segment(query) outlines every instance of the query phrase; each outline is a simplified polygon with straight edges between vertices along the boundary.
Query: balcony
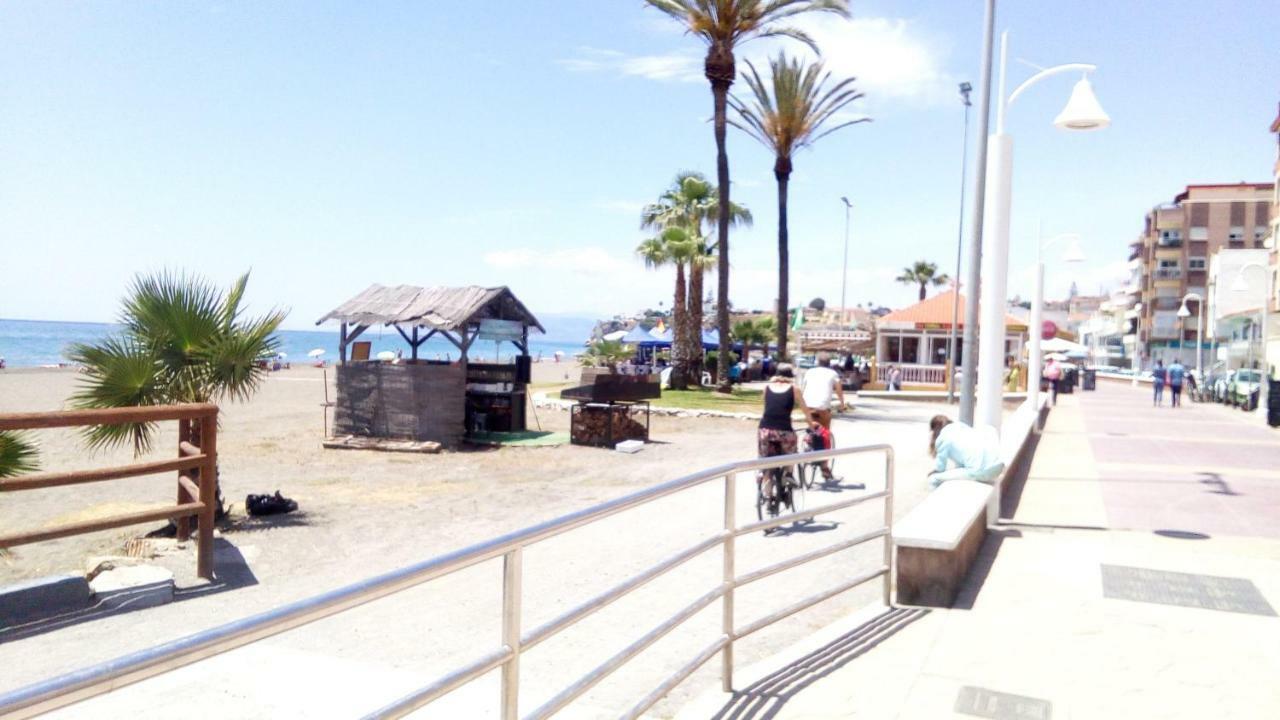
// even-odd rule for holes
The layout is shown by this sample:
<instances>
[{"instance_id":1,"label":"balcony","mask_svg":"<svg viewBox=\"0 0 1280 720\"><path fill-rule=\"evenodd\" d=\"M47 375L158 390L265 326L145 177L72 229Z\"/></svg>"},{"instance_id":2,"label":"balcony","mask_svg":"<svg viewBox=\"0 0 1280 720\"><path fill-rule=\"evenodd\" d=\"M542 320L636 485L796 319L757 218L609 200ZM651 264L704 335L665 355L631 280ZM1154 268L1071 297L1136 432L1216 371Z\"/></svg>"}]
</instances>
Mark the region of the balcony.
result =
<instances>
[{"instance_id":1,"label":"balcony","mask_svg":"<svg viewBox=\"0 0 1280 720\"><path fill-rule=\"evenodd\" d=\"M1171 249L1182 248L1183 242L1180 237L1175 238L1169 237L1162 237L1158 239L1156 246L1159 249Z\"/></svg>"},{"instance_id":2,"label":"balcony","mask_svg":"<svg viewBox=\"0 0 1280 720\"><path fill-rule=\"evenodd\" d=\"M1158 281L1169 280L1180 280L1182 277L1182 270L1179 268L1158 268L1153 273L1154 279Z\"/></svg>"},{"instance_id":3,"label":"balcony","mask_svg":"<svg viewBox=\"0 0 1280 720\"><path fill-rule=\"evenodd\" d=\"M1178 336L1178 327L1174 326L1155 325L1150 328L1149 335L1150 339L1176 339Z\"/></svg>"}]
</instances>

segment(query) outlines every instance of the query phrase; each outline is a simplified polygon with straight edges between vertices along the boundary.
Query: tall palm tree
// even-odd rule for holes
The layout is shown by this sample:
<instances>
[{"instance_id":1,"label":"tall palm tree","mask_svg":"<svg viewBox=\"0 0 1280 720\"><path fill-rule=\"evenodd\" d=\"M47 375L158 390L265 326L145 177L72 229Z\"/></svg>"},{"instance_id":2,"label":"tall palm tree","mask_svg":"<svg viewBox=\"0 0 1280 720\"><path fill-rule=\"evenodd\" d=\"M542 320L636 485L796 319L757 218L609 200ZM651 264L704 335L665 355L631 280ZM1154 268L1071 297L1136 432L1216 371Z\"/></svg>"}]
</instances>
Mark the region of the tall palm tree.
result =
<instances>
[{"instance_id":1,"label":"tall palm tree","mask_svg":"<svg viewBox=\"0 0 1280 720\"><path fill-rule=\"evenodd\" d=\"M670 16L708 46L704 62L704 74L712 88L714 114L714 133L717 150L717 172L718 200L716 249L718 256L717 326L720 334L719 370L720 390L731 391L728 375L731 331L729 313L729 279L730 177L726 147L727 102L729 89L736 77L735 50L739 44L755 38L781 36L799 40L817 51L816 45L808 35L783 23L787 20L809 12L831 12L848 17L848 0L646 0L647 4Z\"/></svg>"},{"instance_id":2,"label":"tall palm tree","mask_svg":"<svg viewBox=\"0 0 1280 720\"><path fill-rule=\"evenodd\" d=\"M673 389L683 390L687 388L689 375L689 344L688 337L686 269L696 257L697 242L684 228L672 226L664 229L655 237L643 241L636 250L649 268L657 268L672 264L676 270L672 315L673 319L672 326L673 338L671 354L672 373L670 383Z\"/></svg>"},{"instance_id":3,"label":"tall palm tree","mask_svg":"<svg viewBox=\"0 0 1280 720\"><path fill-rule=\"evenodd\" d=\"M828 124L836 114L863 95L853 87L854 78L848 78L828 87L830 72L824 73L822 62L807 63L800 59L789 59L780 51L775 59L770 60L771 86L767 86L751 63L747 62L749 70L745 80L753 95L750 105L733 96L730 101L738 119L728 121L769 148L775 154L774 173L777 184L779 221L778 228L778 299L776 311L777 344L780 357L786 358L789 303L789 271L787 207L789 178L793 170L792 158L795 152L842 128L870 120L862 118Z\"/></svg>"},{"instance_id":4,"label":"tall palm tree","mask_svg":"<svg viewBox=\"0 0 1280 720\"><path fill-rule=\"evenodd\" d=\"M716 245L707 239L707 226L718 213L718 190L702 174L694 171L679 172L669 189L662 194L657 202L642 209L641 228L658 230L669 227L679 227L691 234L696 244L695 255L689 266L686 312L674 334L686 343L685 353L689 361L690 381L698 383L701 372L701 330L703 325L704 275L707 270L714 270L716 259ZM750 226L753 220L750 210L731 202L730 214L731 224Z\"/></svg>"},{"instance_id":5,"label":"tall palm tree","mask_svg":"<svg viewBox=\"0 0 1280 720\"><path fill-rule=\"evenodd\" d=\"M38 470L37 450L33 442L24 434L10 431L0 431L0 479Z\"/></svg>"},{"instance_id":6,"label":"tall palm tree","mask_svg":"<svg viewBox=\"0 0 1280 720\"><path fill-rule=\"evenodd\" d=\"M944 273L938 275L938 267L935 263L919 260L909 267L904 268L903 272L896 278L897 282L908 285L919 285L919 300L923 301L927 295L927 288L930 284L936 287L944 285L950 281L949 276Z\"/></svg>"},{"instance_id":7,"label":"tall palm tree","mask_svg":"<svg viewBox=\"0 0 1280 720\"><path fill-rule=\"evenodd\" d=\"M753 348L758 346L767 351L767 345L775 330L774 326L776 321L774 318L762 318L758 319L747 319L739 321L733 324L732 330L734 342L739 342L743 344L743 358L747 356Z\"/></svg>"},{"instance_id":8,"label":"tall palm tree","mask_svg":"<svg viewBox=\"0 0 1280 720\"><path fill-rule=\"evenodd\" d=\"M242 275L225 294L203 279L167 273L136 277L123 304L120 321L122 332L95 345L74 344L67 353L71 360L83 366L85 375L71 402L78 408L110 408L219 401L223 399L246 400L257 390L267 371L258 365L259 358L274 355L279 345L275 334L286 313L275 310L255 319L244 319L241 307L249 275ZM154 423L129 423L86 428L86 440L91 447L109 447L130 444L138 455L152 448L156 430ZM202 429L197 421L192 425L193 443L198 445Z\"/></svg>"}]
</instances>

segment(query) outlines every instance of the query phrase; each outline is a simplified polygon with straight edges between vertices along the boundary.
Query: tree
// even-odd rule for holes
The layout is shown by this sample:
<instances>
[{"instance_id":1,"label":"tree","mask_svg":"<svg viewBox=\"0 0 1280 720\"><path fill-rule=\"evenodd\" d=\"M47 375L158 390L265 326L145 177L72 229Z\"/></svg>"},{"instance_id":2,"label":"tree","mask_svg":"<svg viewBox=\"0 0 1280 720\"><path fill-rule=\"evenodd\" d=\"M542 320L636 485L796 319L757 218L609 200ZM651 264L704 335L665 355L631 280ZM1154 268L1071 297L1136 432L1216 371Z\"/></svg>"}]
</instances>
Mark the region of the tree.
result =
<instances>
[{"instance_id":1,"label":"tree","mask_svg":"<svg viewBox=\"0 0 1280 720\"><path fill-rule=\"evenodd\" d=\"M896 278L897 282L908 285L919 285L919 300L922 301L927 297L927 285L940 286L945 284L951 280L946 274L938 274L938 265L922 260L918 260L910 267L904 268L902 273Z\"/></svg>"},{"instance_id":2,"label":"tree","mask_svg":"<svg viewBox=\"0 0 1280 720\"><path fill-rule=\"evenodd\" d=\"M684 355L687 360L689 381L698 383L701 372L703 309L704 299L703 280L706 270L714 270L716 257L714 244L707 241L706 226L718 212L717 188L700 173L692 171L679 172L669 188L655 202L642 209L641 228L659 230L676 226L690 234L695 243L694 254L689 264L687 292L683 317L673 317L673 339L684 344ZM748 209L732 203L730 214L732 225L751 225L753 217Z\"/></svg>"},{"instance_id":3,"label":"tree","mask_svg":"<svg viewBox=\"0 0 1280 720\"><path fill-rule=\"evenodd\" d=\"M808 307L817 311L821 312L825 310L825 300L821 296L810 301Z\"/></svg>"},{"instance_id":4,"label":"tree","mask_svg":"<svg viewBox=\"0 0 1280 720\"><path fill-rule=\"evenodd\" d=\"M729 228L731 221L730 177L726 147L727 101L729 90L736 77L735 47L754 38L778 36L797 39L817 51L816 45L808 35L795 28L784 25L783 21L811 12L831 12L848 17L848 0L646 0L647 4L670 16L708 46L704 62L704 74L711 86L714 112L714 133L717 150L717 235L716 250L718 254L717 326L720 336L720 351L718 355L720 389L725 392L732 391L728 376L730 327L729 308Z\"/></svg>"},{"instance_id":5,"label":"tree","mask_svg":"<svg viewBox=\"0 0 1280 720\"><path fill-rule=\"evenodd\" d=\"M671 226L662 230L658 236L645 240L636 250L649 268L660 268L669 264L675 266L676 274L672 313L672 333L673 337L671 358L672 370L670 384L672 388L682 390L687 388L689 373L689 355L686 268L696 259L697 243L683 227Z\"/></svg>"},{"instance_id":6,"label":"tree","mask_svg":"<svg viewBox=\"0 0 1280 720\"><path fill-rule=\"evenodd\" d=\"M753 347L758 347L767 352L767 346L775 330L775 319L771 317L756 319L747 319L736 322L732 328L732 335L733 341L743 343L743 357L748 356Z\"/></svg>"},{"instance_id":7,"label":"tree","mask_svg":"<svg viewBox=\"0 0 1280 720\"><path fill-rule=\"evenodd\" d=\"M0 478L10 477L24 473L33 472L38 469L37 452L36 446L25 434L11 431L0 431Z\"/></svg>"},{"instance_id":8,"label":"tree","mask_svg":"<svg viewBox=\"0 0 1280 720\"><path fill-rule=\"evenodd\" d=\"M830 73L824 73L822 62L807 63L800 59L790 59L780 51L770 62L771 85L767 87L751 62L747 62L749 72L744 78L753 95L750 105L733 96L730 101L738 119L728 121L768 148L775 154L774 172L778 197L778 285L776 331L780 358L786 358L789 302L789 267L787 205L789 179L792 173L795 152L842 128L870 120L864 117L826 125L836 114L863 95L853 87L854 79L848 78L828 87Z\"/></svg>"},{"instance_id":9,"label":"tree","mask_svg":"<svg viewBox=\"0 0 1280 720\"><path fill-rule=\"evenodd\" d=\"M583 355L583 359L591 367L606 367L612 370L616 370L617 365L634 354L634 350L620 342L614 341L601 340L591 344Z\"/></svg>"},{"instance_id":10,"label":"tree","mask_svg":"<svg viewBox=\"0 0 1280 720\"><path fill-rule=\"evenodd\" d=\"M162 273L136 277L123 304L120 320L122 332L95 345L75 344L67 353L70 359L84 367L84 377L71 403L78 408L104 408L214 402L226 399L246 401L258 388L267 371L257 363L261 357L274 355L279 345L274 335L286 314L275 310L253 320L242 317L242 303L249 275L242 275L225 294L201 278ZM155 438L155 423L129 423L89 427L85 432L87 443L94 448L131 444L137 455L149 451ZM192 424L193 443L198 445L201 432L198 421Z\"/></svg>"}]
</instances>

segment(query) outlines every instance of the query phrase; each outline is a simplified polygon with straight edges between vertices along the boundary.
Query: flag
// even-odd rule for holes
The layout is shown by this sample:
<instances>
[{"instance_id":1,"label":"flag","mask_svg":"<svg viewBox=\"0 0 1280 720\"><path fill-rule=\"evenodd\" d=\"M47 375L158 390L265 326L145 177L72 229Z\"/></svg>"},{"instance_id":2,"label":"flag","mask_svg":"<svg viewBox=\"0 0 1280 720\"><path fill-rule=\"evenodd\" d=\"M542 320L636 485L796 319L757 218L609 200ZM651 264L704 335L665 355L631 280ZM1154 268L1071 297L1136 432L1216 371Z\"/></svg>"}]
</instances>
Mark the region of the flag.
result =
<instances>
[{"instance_id":1,"label":"flag","mask_svg":"<svg viewBox=\"0 0 1280 720\"><path fill-rule=\"evenodd\" d=\"M803 308L797 308L795 312L795 317L793 321L791 329L797 331L804 325Z\"/></svg>"},{"instance_id":2,"label":"flag","mask_svg":"<svg viewBox=\"0 0 1280 720\"><path fill-rule=\"evenodd\" d=\"M656 333L661 334L665 332L665 326L663 321L660 317L657 324L654 329Z\"/></svg>"}]
</instances>

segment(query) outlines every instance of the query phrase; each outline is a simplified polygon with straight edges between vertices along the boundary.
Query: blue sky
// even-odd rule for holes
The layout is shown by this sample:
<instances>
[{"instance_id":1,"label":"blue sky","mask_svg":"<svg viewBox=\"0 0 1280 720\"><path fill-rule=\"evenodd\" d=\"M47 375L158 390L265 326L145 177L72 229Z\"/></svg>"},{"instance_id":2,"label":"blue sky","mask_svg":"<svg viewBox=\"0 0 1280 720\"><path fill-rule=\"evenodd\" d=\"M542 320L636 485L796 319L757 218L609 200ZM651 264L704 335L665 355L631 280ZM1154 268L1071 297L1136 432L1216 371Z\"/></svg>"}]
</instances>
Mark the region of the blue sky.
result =
<instances>
[{"instance_id":1,"label":"blue sky","mask_svg":"<svg viewBox=\"0 0 1280 720\"><path fill-rule=\"evenodd\" d=\"M132 274L167 267L199 272L223 284L252 267L251 302L293 308L287 326L301 328L370 283L510 285L534 310L602 316L670 302L670 275L646 270L634 257L638 211L682 168L714 173L710 93L699 72L702 46L638 0L560 0L528 3L122 3L6 2L0 9L0 318L109 320ZM1280 99L1280 18L1271 2L1161 3L1004 1L997 28L1011 30L1011 56L1041 64L1096 62L1095 88L1114 125L1100 133L1065 134L1050 125L1070 92L1073 77L1045 81L1017 102L1008 122L1015 144L1012 292L1028 293L1036 218L1050 233L1079 232L1089 262L1049 273L1049 294L1062 294L1073 279L1087 292L1117 277L1145 210L1193 182L1268 181L1276 153L1267 129ZM855 19L809 23L836 75L856 75L867 96L853 111L875 119L836 133L796 158L790 205L794 299L821 296L838 303L844 220L841 194L854 201L849 301L906 305L915 291L891 282L896 270L919 258L954 265L963 116L955 83L976 80L982 19L980 0L853 2ZM735 200L754 210L756 226L733 234L733 300L737 306L767 307L774 295L776 218L772 160L754 141L732 130L729 138ZM759 59L777 46L753 42L741 54ZM1033 71L1011 63L1011 86Z\"/></svg>"}]
</instances>

